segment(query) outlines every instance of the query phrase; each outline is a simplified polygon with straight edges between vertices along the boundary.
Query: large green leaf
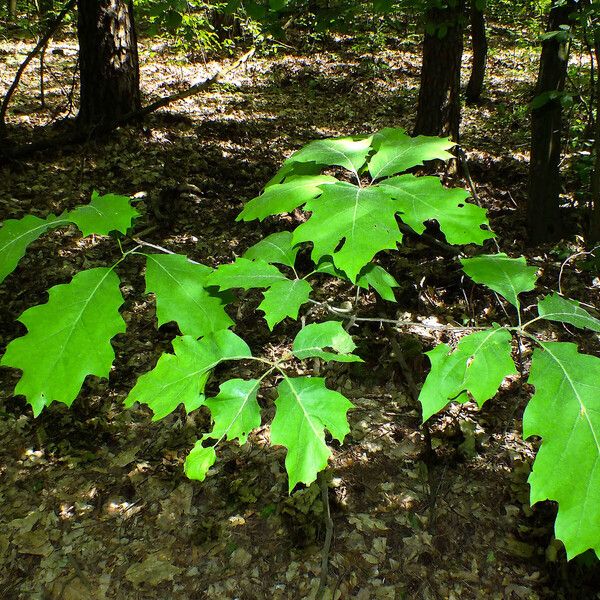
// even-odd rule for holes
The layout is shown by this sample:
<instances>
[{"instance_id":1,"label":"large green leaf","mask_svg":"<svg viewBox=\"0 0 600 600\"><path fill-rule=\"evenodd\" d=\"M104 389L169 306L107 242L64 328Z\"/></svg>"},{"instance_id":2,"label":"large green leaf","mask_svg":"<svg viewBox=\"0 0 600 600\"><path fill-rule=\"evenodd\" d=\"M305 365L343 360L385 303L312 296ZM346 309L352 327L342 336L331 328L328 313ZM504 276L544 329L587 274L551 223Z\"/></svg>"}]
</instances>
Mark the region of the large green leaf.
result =
<instances>
[{"instance_id":1,"label":"large green leaf","mask_svg":"<svg viewBox=\"0 0 600 600\"><path fill-rule=\"evenodd\" d=\"M282 264L293 268L295 263L296 256L299 250L299 246L294 246L292 242L292 232L286 231L282 231L270 235L265 238L247 250L243 256L250 260L261 260L268 263Z\"/></svg>"},{"instance_id":2,"label":"large green leaf","mask_svg":"<svg viewBox=\"0 0 600 600\"><path fill-rule=\"evenodd\" d=\"M446 160L453 158L452 154L446 151L457 144L448 139L428 136L409 137L402 128L385 128L374 136L372 145L377 151L371 158L369 162L369 171L373 179L377 179L399 173L418 165L422 165L426 161L437 159Z\"/></svg>"},{"instance_id":3,"label":"large green leaf","mask_svg":"<svg viewBox=\"0 0 600 600\"><path fill-rule=\"evenodd\" d=\"M538 310L539 316L547 320L571 324L577 327L591 330L596 332L600 332L600 320L596 319L580 306L579 302L571 299L561 297L560 295L554 293L543 298L538 304Z\"/></svg>"},{"instance_id":4,"label":"large green leaf","mask_svg":"<svg viewBox=\"0 0 600 600\"><path fill-rule=\"evenodd\" d=\"M346 414L352 406L351 402L341 394L326 388L324 379L306 377L286 378L277 387L276 414L271 426L271 443L287 447L286 465L290 493L298 482L309 484L315 480L318 473L326 467L332 451L326 446L324 430L327 429L333 437L341 442L349 431Z\"/></svg>"},{"instance_id":5,"label":"large green leaf","mask_svg":"<svg viewBox=\"0 0 600 600\"><path fill-rule=\"evenodd\" d=\"M450 244L482 244L484 240L495 237L493 232L480 228L489 225L485 210L473 204L464 201L470 194L461 188L445 188L437 177L416 177L412 173L384 180L379 186L397 201L397 208L401 213L401 219L416 232L420 234L425 230L424 222L434 219L438 222L441 230Z\"/></svg>"},{"instance_id":6,"label":"large green leaf","mask_svg":"<svg viewBox=\"0 0 600 600\"><path fill-rule=\"evenodd\" d=\"M351 337L344 329L341 323L336 321L327 321L325 322L309 324L301 329L294 339L292 349L293 354L301 360L312 357L317 357L327 361L348 362L362 362L361 358L351 353L356 347ZM325 348L332 348L335 352L326 351Z\"/></svg>"},{"instance_id":7,"label":"large green leaf","mask_svg":"<svg viewBox=\"0 0 600 600\"><path fill-rule=\"evenodd\" d=\"M52 287L49 291L49 299L47 303L30 308L18 318L28 328L28 333L12 341L8 346L0 364L22 370L22 375L15 389L15 394L23 394L31 405L36 416L52 401L60 401L70 406L78 394L86 376L108 377L114 356L111 340L115 335L125 331L125 323L118 311L124 301L119 288L119 279L111 268L97 268L79 272L69 283Z\"/></svg>"},{"instance_id":8,"label":"large green leaf","mask_svg":"<svg viewBox=\"0 0 600 600\"><path fill-rule=\"evenodd\" d=\"M206 266L192 263L183 255L152 254L146 256L147 261L146 272L146 293L154 292L156 299L156 310L159 326L170 321L176 321L183 335L190 335L197 338L218 330L229 328L233 323L224 309L226 302L222 294L207 290L204 284L205 279L213 270Z\"/></svg>"},{"instance_id":9,"label":"large green leaf","mask_svg":"<svg viewBox=\"0 0 600 600\"><path fill-rule=\"evenodd\" d=\"M395 278L382 267L374 264L369 264L361 270L356 283L356 285L364 289L371 287L384 299L392 302L396 301L393 288L400 287Z\"/></svg>"},{"instance_id":10,"label":"large green leaf","mask_svg":"<svg viewBox=\"0 0 600 600\"><path fill-rule=\"evenodd\" d=\"M455 350L451 353L448 345L442 343L426 353L431 361L431 371L427 377L419 396L423 414L423 421L444 408L449 401L465 402L469 399L467 391L480 406L495 395L504 378L517 372L511 356L511 334L504 328L496 326L492 329L473 333L462 338Z\"/></svg>"},{"instance_id":11,"label":"large green leaf","mask_svg":"<svg viewBox=\"0 0 600 600\"><path fill-rule=\"evenodd\" d=\"M477 283L482 284L502 295L505 299L518 309L520 305L517 294L535 289L537 268L528 266L524 257L510 258L504 253L490 255L482 255L471 258L461 259L463 269L467 275Z\"/></svg>"},{"instance_id":12,"label":"large green leaf","mask_svg":"<svg viewBox=\"0 0 600 600\"><path fill-rule=\"evenodd\" d=\"M139 216L139 212L131 206L131 201L129 197L112 194L100 196L97 191L93 191L91 202L87 205L80 206L67 213L64 217L75 224L81 231L84 237L92 234L107 235L112 231L117 231L125 234L131 226L133 219Z\"/></svg>"},{"instance_id":13,"label":"large green leaf","mask_svg":"<svg viewBox=\"0 0 600 600\"><path fill-rule=\"evenodd\" d=\"M294 231L293 238L294 244L309 241L313 243L312 259L316 263L324 256L331 256L335 265L344 271L354 283L359 272L373 257L379 251L385 249L395 249L402 238L395 216L398 209L397 203L378 187L360 188L343 181L324 187L320 197L307 203L304 209L312 212L311 217Z\"/></svg>"},{"instance_id":14,"label":"large green leaf","mask_svg":"<svg viewBox=\"0 0 600 600\"><path fill-rule=\"evenodd\" d=\"M347 137L318 140L311 142L293 154L287 159L285 164L302 163L315 163L319 165L340 166L357 174L365 164L366 158L371 150L371 137L357 136L359 137Z\"/></svg>"},{"instance_id":15,"label":"large green leaf","mask_svg":"<svg viewBox=\"0 0 600 600\"><path fill-rule=\"evenodd\" d=\"M274 284L266 291L263 293L264 299L258 307L258 309L263 311L270 330L272 330L275 325L283 320L288 316L294 319L298 317L299 308L308 301L312 288L308 282L302 279L289 280L285 279Z\"/></svg>"},{"instance_id":16,"label":"large green leaf","mask_svg":"<svg viewBox=\"0 0 600 600\"><path fill-rule=\"evenodd\" d=\"M205 283L208 286L216 286L223 290L238 288L246 289L257 288L265 288L287 279L276 267L261 260L257 260L253 261L246 258L237 258L233 263L220 265L215 271L206 278Z\"/></svg>"},{"instance_id":17,"label":"large green leaf","mask_svg":"<svg viewBox=\"0 0 600 600\"><path fill-rule=\"evenodd\" d=\"M20 219L11 219L4 221L0 233L0 283L15 269L20 259L24 256L27 246L38 238L47 231L52 228L69 224L68 220L51 215L45 219L43 219L30 215L28 215Z\"/></svg>"},{"instance_id":18,"label":"large green leaf","mask_svg":"<svg viewBox=\"0 0 600 600\"><path fill-rule=\"evenodd\" d=\"M240 444L246 443L248 434L261 424L260 409L256 397L261 380L250 380L232 379L221 384L219 393L216 397L206 399L205 404L211 409L211 417L214 423L212 431L198 440L186 459L184 468L188 478L203 481L208 470L216 460L215 446L204 447L203 443L210 438L219 441L226 439L231 440L238 439Z\"/></svg>"},{"instance_id":19,"label":"large green leaf","mask_svg":"<svg viewBox=\"0 0 600 600\"><path fill-rule=\"evenodd\" d=\"M600 358L578 353L576 344L556 342L540 344L542 348L534 350L528 383L535 386L535 392L524 413L523 422L524 437L540 436L542 441L529 478L532 504L547 499L558 502L558 513L555 525L556 537L564 542L569 559L592 548L600 558Z\"/></svg>"},{"instance_id":20,"label":"large green leaf","mask_svg":"<svg viewBox=\"0 0 600 600\"><path fill-rule=\"evenodd\" d=\"M250 221L256 219L262 220L271 215L291 212L296 208L304 204L309 200L318 196L323 192L320 186L337 182L335 178L323 175L317 176L300 176L289 179L284 183L271 185L259 196L248 201L236 220Z\"/></svg>"},{"instance_id":21,"label":"large green leaf","mask_svg":"<svg viewBox=\"0 0 600 600\"><path fill-rule=\"evenodd\" d=\"M158 420L171 413L182 402L189 413L204 403L203 392L211 370L219 363L226 360L236 360L251 357L251 352L245 341L229 330L220 330L205 337L198 341L190 336L177 337L173 341L174 354L164 353L159 359L154 369L141 376L125 401L125 406L130 407L135 401L147 404L154 411L153 420Z\"/></svg>"}]
</instances>

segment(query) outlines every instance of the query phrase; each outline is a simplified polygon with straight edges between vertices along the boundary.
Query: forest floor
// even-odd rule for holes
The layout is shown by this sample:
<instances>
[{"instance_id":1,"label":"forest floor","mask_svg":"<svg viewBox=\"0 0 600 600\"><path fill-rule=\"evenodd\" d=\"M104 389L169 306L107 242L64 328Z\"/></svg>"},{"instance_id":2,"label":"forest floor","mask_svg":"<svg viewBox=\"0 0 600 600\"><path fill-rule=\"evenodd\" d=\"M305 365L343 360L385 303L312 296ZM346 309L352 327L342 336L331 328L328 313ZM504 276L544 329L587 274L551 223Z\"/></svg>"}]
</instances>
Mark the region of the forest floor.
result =
<instances>
[{"instance_id":1,"label":"forest floor","mask_svg":"<svg viewBox=\"0 0 600 600\"><path fill-rule=\"evenodd\" d=\"M268 447L266 427L251 436L248 445L224 444L209 477L202 483L187 481L181 464L208 421L205 412L179 412L153 423L145 406L124 411L122 402L138 376L151 368L178 331L172 323L156 329L153 298L145 296L141 262L120 266L128 332L114 339L117 360L109 382L90 378L71 409L55 402L36 420L22 398L11 395L19 373L8 369L0 370L0 596L9 600L291 599L314 598L319 582L324 531L322 505L316 485L288 497L283 450ZM391 350L391 331L363 324L351 330L365 366L315 366L329 383L352 399L351 431L331 462L330 496L334 530L326 598L390 599L499 599L600 598L598 564L581 559L567 564L561 544L553 540L554 506L547 502L529 508L527 477L537 446L521 438L521 415L532 390L516 377L480 410L471 404L452 406L430 422L434 457L428 456L418 405ZM246 224L234 222L244 202L258 194L286 156L306 142L320 137L372 132L387 126L412 127L420 71L417 43L396 43L371 55L359 52L343 38L326 48L257 57L208 91L150 116L141 126L121 129L104 141L91 141L76 148L42 153L0 167L0 219L57 213L88 201L92 190L136 196L144 213L137 226L144 239L212 266L233 260L263 236L285 226L285 219ZM577 244L526 249L522 207L526 192L528 136L527 107L537 66L535 53L497 35L493 39L484 102L464 110L462 140L475 184L503 250L528 256L542 271L542 285L556 289L562 259L578 250ZM364 294L360 316L434 316L443 321L471 317L502 322L512 319L492 297L470 285L429 246L410 240L397 252L380 259L400 283L397 306ZM83 241L75 230L51 232L31 247L15 272L0 287L0 351L25 329L14 320L28 307L46 301L46 290L85 268L114 262L121 255L113 240L99 237ZM39 128L66 115L77 50L74 39L67 37L52 43L47 53L46 108L40 108L37 70L27 72L12 105L10 132L20 143L31 139ZM145 102L183 88L217 70L219 63L191 62L158 40L141 40L142 85ZM298 328L288 321L270 333L255 311L258 297L251 293L237 309L236 330L255 351L281 352ZM563 271L562 285L566 295L599 305L600 284L573 259ZM438 339L409 332L399 338L417 385L423 381L428 363L415 348L429 350ZM13 40L0 43L0 94L5 91L30 45ZM325 283L316 294L340 304L351 291ZM580 340L587 352L598 353L598 340L589 335ZM567 183L565 205L577 202L573 177ZM201 193L181 197L177 187L192 183ZM458 175L450 184L466 185ZM208 390L218 390L218 376Z\"/></svg>"}]
</instances>

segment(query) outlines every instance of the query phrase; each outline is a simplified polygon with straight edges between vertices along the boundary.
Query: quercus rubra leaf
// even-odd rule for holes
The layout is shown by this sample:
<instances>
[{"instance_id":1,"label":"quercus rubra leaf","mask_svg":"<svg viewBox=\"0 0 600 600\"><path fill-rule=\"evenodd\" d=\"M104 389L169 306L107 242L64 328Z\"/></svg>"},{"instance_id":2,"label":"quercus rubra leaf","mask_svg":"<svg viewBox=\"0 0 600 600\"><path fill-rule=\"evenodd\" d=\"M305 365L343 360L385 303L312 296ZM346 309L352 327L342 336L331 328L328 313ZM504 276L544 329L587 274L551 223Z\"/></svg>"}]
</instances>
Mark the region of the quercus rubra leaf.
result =
<instances>
[{"instance_id":1,"label":"quercus rubra leaf","mask_svg":"<svg viewBox=\"0 0 600 600\"><path fill-rule=\"evenodd\" d=\"M437 159L446 160L454 157L447 151L457 144L446 138L440 138L428 136L409 137L402 128L385 128L374 136L372 144L376 151L369 161L369 172L374 180L396 174L418 165L422 165L426 161Z\"/></svg>"},{"instance_id":2,"label":"quercus rubra leaf","mask_svg":"<svg viewBox=\"0 0 600 600\"><path fill-rule=\"evenodd\" d=\"M152 420L158 420L171 413L182 402L189 413L204 403L203 392L211 370L222 361L242 359L251 357L251 351L245 342L230 330L221 330L210 334L198 341L190 336L177 337L173 341L174 354L164 353L159 359L154 369L141 376L125 401L125 407L131 407L135 401L149 405L154 414Z\"/></svg>"},{"instance_id":3,"label":"quercus rubra leaf","mask_svg":"<svg viewBox=\"0 0 600 600\"><path fill-rule=\"evenodd\" d=\"M87 205L80 206L65 214L64 217L76 225L84 237L92 234L107 235L113 230L125 234L132 224L133 219L139 216L139 212L131 206L131 199L125 196L110 194L100 196L97 191L93 191L91 202Z\"/></svg>"},{"instance_id":4,"label":"quercus rubra leaf","mask_svg":"<svg viewBox=\"0 0 600 600\"><path fill-rule=\"evenodd\" d=\"M271 426L271 444L287 447L286 464L290 493L298 482L309 484L316 479L317 474L327 466L327 462L332 453L326 444L324 430L327 429L333 437L341 442L349 431L346 415L347 411L353 406L350 401L341 394L326 388L324 379L304 377L292 378L285 377L277 388L276 413Z\"/></svg>"},{"instance_id":5,"label":"quercus rubra leaf","mask_svg":"<svg viewBox=\"0 0 600 600\"><path fill-rule=\"evenodd\" d=\"M296 256L300 248L292 244L292 232L287 231L283 231L269 235L253 246L246 251L243 257L250 260L260 260L264 262L271 263L282 264L293 268L295 263Z\"/></svg>"},{"instance_id":6,"label":"quercus rubra leaf","mask_svg":"<svg viewBox=\"0 0 600 600\"><path fill-rule=\"evenodd\" d=\"M293 243L313 242L312 260L317 263L323 256L330 256L337 267L345 272L353 283L359 271L382 249L394 249L402 239L395 216L398 208L396 203L379 187L360 188L345 182L338 182L331 185L324 186L322 195L318 199L309 201L304 209L312 212L311 218L294 230Z\"/></svg>"},{"instance_id":7,"label":"quercus rubra leaf","mask_svg":"<svg viewBox=\"0 0 600 600\"><path fill-rule=\"evenodd\" d=\"M52 228L69 224L68 220L51 215L44 219L39 218L32 215L27 215L20 219L11 219L4 221L0 230L0 283L15 269L20 259L24 256L27 246L38 238L47 231Z\"/></svg>"},{"instance_id":8,"label":"quercus rubra leaf","mask_svg":"<svg viewBox=\"0 0 600 600\"><path fill-rule=\"evenodd\" d=\"M267 183L264 187L265 190L271 186L281 183L286 180L290 180L294 177L301 176L315 176L320 174L325 165L317 164L313 162L304 163L298 162L284 162L282 166L272 178Z\"/></svg>"},{"instance_id":9,"label":"quercus rubra leaf","mask_svg":"<svg viewBox=\"0 0 600 600\"><path fill-rule=\"evenodd\" d=\"M31 405L36 417L44 407L54 401L60 401L70 406L78 394L86 376L108 377L114 356L111 340L114 336L125 331L125 323L118 311L124 301L119 288L119 279L111 268L95 268L83 271L74 276L70 283L58 285L50 289L48 303L29 308L18 319L29 329L27 334L12 341L8 346L0 364L22 370L22 375L15 389L15 394L23 394Z\"/></svg>"},{"instance_id":10,"label":"quercus rubra leaf","mask_svg":"<svg viewBox=\"0 0 600 600\"><path fill-rule=\"evenodd\" d=\"M480 406L495 395L501 383L506 376L517 372L511 356L511 334L504 328L496 326L492 329L473 333L462 338L453 353L447 344L441 344L426 353L431 361L431 370L418 397L422 406L423 422L442 409L451 401L465 402L469 399L467 391Z\"/></svg>"},{"instance_id":11,"label":"quercus rubra leaf","mask_svg":"<svg viewBox=\"0 0 600 600\"><path fill-rule=\"evenodd\" d=\"M348 362L362 362L361 358L351 353L356 347L351 337L344 329L341 323L336 321L326 321L328 322L314 323L303 327L296 336L293 342L292 351L297 358L302 359L317 357L327 361ZM325 348L332 348L335 352L326 351Z\"/></svg>"},{"instance_id":12,"label":"quercus rubra leaf","mask_svg":"<svg viewBox=\"0 0 600 600\"><path fill-rule=\"evenodd\" d=\"M569 559L592 548L600 558L600 358L578 353L576 344L559 342L540 343L541 349L534 350L528 383L535 387L535 392L526 409L523 418L523 434L525 438L535 435L543 438L529 477L532 504L547 499L558 502L558 511L555 527L556 537L563 541Z\"/></svg>"},{"instance_id":13,"label":"quercus rubra leaf","mask_svg":"<svg viewBox=\"0 0 600 600\"><path fill-rule=\"evenodd\" d=\"M394 277L379 265L371 264L363 268L358 276L356 285L364 289L371 287L384 299L392 302L396 301L393 288L400 287Z\"/></svg>"},{"instance_id":14,"label":"quercus rubra leaf","mask_svg":"<svg viewBox=\"0 0 600 600\"><path fill-rule=\"evenodd\" d=\"M266 291L263 293L264 299L258 307L258 309L263 311L270 330L276 325L287 317L297 319L299 308L308 301L312 288L308 282L302 279L289 280L285 279L274 284Z\"/></svg>"},{"instance_id":15,"label":"quercus rubra leaf","mask_svg":"<svg viewBox=\"0 0 600 600\"><path fill-rule=\"evenodd\" d=\"M260 409L256 397L261 380L250 380L232 379L221 384L219 394L212 398L207 398L205 402L211 412L211 418L214 424L211 432L204 435L196 444L186 459L184 468L188 478L203 481L208 470L216 460L215 446L205 447L201 444L210 438L218 441L226 439L231 440L238 439L241 445L246 443L249 432L261 425Z\"/></svg>"},{"instance_id":16,"label":"quercus rubra leaf","mask_svg":"<svg viewBox=\"0 0 600 600\"><path fill-rule=\"evenodd\" d=\"M503 253L489 255L482 255L471 258L461 259L464 271L473 281L484 285L503 296L509 302L519 310L520 306L518 298L519 293L534 290L537 277L537 268L528 266L524 257L512 258Z\"/></svg>"},{"instance_id":17,"label":"quercus rubra leaf","mask_svg":"<svg viewBox=\"0 0 600 600\"><path fill-rule=\"evenodd\" d=\"M193 336L197 338L218 330L229 328L234 323L224 310L226 300L223 295L213 290L207 290L204 283L206 278L214 269L200 264L191 263L184 255L153 254L146 256L146 293L154 292L156 299L156 312L159 326L170 321L176 321L182 334Z\"/></svg>"},{"instance_id":18,"label":"quercus rubra leaf","mask_svg":"<svg viewBox=\"0 0 600 600\"><path fill-rule=\"evenodd\" d=\"M600 332L600 320L592 316L584 309L580 305L577 301L563 297L554 293L543 298L538 304L538 313L540 317L547 320L560 322L570 324L580 328L588 329L596 332Z\"/></svg>"},{"instance_id":19,"label":"quercus rubra leaf","mask_svg":"<svg viewBox=\"0 0 600 600\"><path fill-rule=\"evenodd\" d=\"M333 138L313 141L294 153L285 162L283 166L296 163L315 163L319 165L340 166L357 174L364 165L367 157L371 150L372 137L357 136L353 137Z\"/></svg>"},{"instance_id":20,"label":"quercus rubra leaf","mask_svg":"<svg viewBox=\"0 0 600 600\"><path fill-rule=\"evenodd\" d=\"M336 183L336 178L319 174L318 176L299 176L291 178L280 184L275 184L267 187L261 195L248 201L236 219L246 221L257 219L262 220L271 215L291 212L296 208L304 204L309 200L318 196L323 192L321 186Z\"/></svg>"},{"instance_id":21,"label":"quercus rubra leaf","mask_svg":"<svg viewBox=\"0 0 600 600\"><path fill-rule=\"evenodd\" d=\"M246 258L237 258L233 263L221 265L212 273L205 278L205 285L218 287L222 290L237 288L248 289L269 287L275 283L283 281L287 279L276 267L261 260L257 260L253 261Z\"/></svg>"},{"instance_id":22,"label":"quercus rubra leaf","mask_svg":"<svg viewBox=\"0 0 600 600\"><path fill-rule=\"evenodd\" d=\"M202 481L204 480L209 469L216 462L216 454L214 446L203 447L201 440L198 440L186 458L184 465L184 471L188 478L194 480Z\"/></svg>"},{"instance_id":23,"label":"quercus rubra leaf","mask_svg":"<svg viewBox=\"0 0 600 600\"><path fill-rule=\"evenodd\" d=\"M485 230L480 226L490 226L484 209L465 201L470 194L461 188L445 188L437 177L417 177L411 174L407 174L385 180L378 186L396 200L397 210L401 213L400 218L418 234L423 233L426 221L436 219L449 244L481 244L487 239L496 237L489 229Z\"/></svg>"}]
</instances>

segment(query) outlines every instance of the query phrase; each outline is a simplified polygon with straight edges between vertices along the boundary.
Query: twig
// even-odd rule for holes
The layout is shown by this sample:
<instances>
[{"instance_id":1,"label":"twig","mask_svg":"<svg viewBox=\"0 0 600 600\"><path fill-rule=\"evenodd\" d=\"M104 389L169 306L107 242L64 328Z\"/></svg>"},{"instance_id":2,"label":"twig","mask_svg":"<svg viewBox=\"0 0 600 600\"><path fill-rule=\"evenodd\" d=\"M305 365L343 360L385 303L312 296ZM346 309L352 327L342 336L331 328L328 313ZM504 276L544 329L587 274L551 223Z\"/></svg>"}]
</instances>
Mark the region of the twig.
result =
<instances>
[{"instance_id":1,"label":"twig","mask_svg":"<svg viewBox=\"0 0 600 600\"><path fill-rule=\"evenodd\" d=\"M563 295L562 286L562 278L564 270L568 262L580 256L587 255L593 255L596 250L600 249L600 245L596 246L589 251L582 251L569 256L564 261L561 265L559 273L558 282L558 291L560 295ZM584 305L594 308L594 306L587 304Z\"/></svg>"},{"instance_id":2,"label":"twig","mask_svg":"<svg viewBox=\"0 0 600 600\"><path fill-rule=\"evenodd\" d=\"M440 325L423 323L424 322L404 321L400 319L391 319L379 317L367 318L369 317L357 317L349 310L336 307L330 305L326 302L320 302L309 298L310 303L320 306L332 314L344 319L351 320L355 322L371 322L383 324L389 324L398 327L421 327L426 329L441 330L464 331L476 331L489 329L489 327L457 326L449 324Z\"/></svg>"},{"instance_id":3,"label":"twig","mask_svg":"<svg viewBox=\"0 0 600 600\"><path fill-rule=\"evenodd\" d=\"M333 522L330 511L329 494L328 482L324 472L322 471L318 474L318 479L321 491L321 496L325 511L325 516L326 534L324 543L321 554L321 570L319 587L316 594L316 599L321 600L326 590L328 578L328 573L329 557L333 535Z\"/></svg>"},{"instance_id":4,"label":"twig","mask_svg":"<svg viewBox=\"0 0 600 600\"><path fill-rule=\"evenodd\" d=\"M177 254L177 253L158 245L152 243L146 242L142 240L137 237L130 238L135 242L141 246L152 248L166 254L173 255ZM188 257L186 257L188 261L193 264L202 264L193 260Z\"/></svg>"},{"instance_id":5,"label":"twig","mask_svg":"<svg viewBox=\"0 0 600 600\"><path fill-rule=\"evenodd\" d=\"M466 154L461 146L457 144L456 148L458 156L464 172L465 177L471 191L471 194L477 205L482 208L482 204L475 185L470 173L470 171ZM492 238L498 252L500 252L500 248L498 243L495 237Z\"/></svg>"},{"instance_id":6,"label":"twig","mask_svg":"<svg viewBox=\"0 0 600 600\"><path fill-rule=\"evenodd\" d=\"M0 135L5 136L6 124L5 119L9 103L15 91L18 86L23 73L31 61L38 53L43 48L44 48L56 31L64 18L71 9L75 6L76 0L69 0L69 1L49 26L45 34L40 39L34 48L29 53L17 71L13 82L4 97L0 111Z\"/></svg>"},{"instance_id":7,"label":"twig","mask_svg":"<svg viewBox=\"0 0 600 600\"><path fill-rule=\"evenodd\" d=\"M194 95L208 88L226 75L235 70L248 61L253 56L256 51L256 47L252 47L249 51L229 67L225 69L221 69L212 76L205 80L193 85L188 89L160 99L138 110L126 114L119 118L112 127L122 125L130 121L142 118L153 112L174 102Z\"/></svg>"}]
</instances>

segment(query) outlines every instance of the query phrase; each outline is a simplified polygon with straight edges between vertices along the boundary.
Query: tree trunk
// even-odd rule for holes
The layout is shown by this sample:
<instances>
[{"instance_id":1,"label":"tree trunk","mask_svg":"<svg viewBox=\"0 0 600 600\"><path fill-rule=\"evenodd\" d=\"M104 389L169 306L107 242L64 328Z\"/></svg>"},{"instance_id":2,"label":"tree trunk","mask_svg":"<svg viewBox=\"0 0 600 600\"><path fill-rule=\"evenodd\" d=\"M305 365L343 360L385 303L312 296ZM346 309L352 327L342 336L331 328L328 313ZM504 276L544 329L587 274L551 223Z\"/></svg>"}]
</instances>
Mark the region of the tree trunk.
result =
<instances>
[{"instance_id":1,"label":"tree trunk","mask_svg":"<svg viewBox=\"0 0 600 600\"><path fill-rule=\"evenodd\" d=\"M595 137L594 144L595 156L594 169L592 175L591 187L592 195L592 203L589 228L588 233L588 240L593 243L600 242L600 77L597 77L596 81L595 104L596 102L595 121ZM600 31L597 27L594 32L594 52L597 65L600 65Z\"/></svg>"},{"instance_id":2,"label":"tree trunk","mask_svg":"<svg viewBox=\"0 0 600 600\"><path fill-rule=\"evenodd\" d=\"M460 112L460 70L463 48L463 20L464 0L449 0L446 8L430 8L427 12L427 23L423 46L423 54L416 122L414 132L416 134L450 136L456 142L459 138Z\"/></svg>"},{"instance_id":3,"label":"tree trunk","mask_svg":"<svg viewBox=\"0 0 600 600\"><path fill-rule=\"evenodd\" d=\"M482 91L486 68L487 54L488 48L486 34L485 21L483 9L485 4L485 0L471 0L471 8L470 17L472 48L472 61L470 78L466 90L466 99L468 103L474 103L479 101Z\"/></svg>"},{"instance_id":4,"label":"tree trunk","mask_svg":"<svg viewBox=\"0 0 600 600\"><path fill-rule=\"evenodd\" d=\"M132 0L78 0L78 25L80 76L80 108L78 116L78 123L81 128L100 127L104 124L108 124L128 113L139 109L141 105L139 86L139 70L137 45Z\"/></svg>"},{"instance_id":5,"label":"tree trunk","mask_svg":"<svg viewBox=\"0 0 600 600\"><path fill-rule=\"evenodd\" d=\"M8 18L9 22L13 22L16 20L17 10L17 0L8 0L7 5L8 14Z\"/></svg>"},{"instance_id":6,"label":"tree trunk","mask_svg":"<svg viewBox=\"0 0 600 600\"><path fill-rule=\"evenodd\" d=\"M535 100L542 104L531 109L531 143L527 216L527 228L531 242L545 242L559 240L563 231L559 208L560 177L559 166L561 151L561 129L562 105L560 96L552 98L549 94L563 91L566 75L569 43L566 36L549 38L543 42L538 77L535 92ZM548 32L557 31L560 27L571 23L569 16L575 10L575 0L568 0L566 4L558 4L560 0L555 0L549 15Z\"/></svg>"}]
</instances>

